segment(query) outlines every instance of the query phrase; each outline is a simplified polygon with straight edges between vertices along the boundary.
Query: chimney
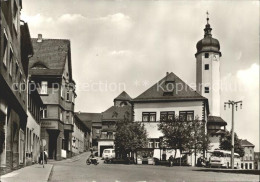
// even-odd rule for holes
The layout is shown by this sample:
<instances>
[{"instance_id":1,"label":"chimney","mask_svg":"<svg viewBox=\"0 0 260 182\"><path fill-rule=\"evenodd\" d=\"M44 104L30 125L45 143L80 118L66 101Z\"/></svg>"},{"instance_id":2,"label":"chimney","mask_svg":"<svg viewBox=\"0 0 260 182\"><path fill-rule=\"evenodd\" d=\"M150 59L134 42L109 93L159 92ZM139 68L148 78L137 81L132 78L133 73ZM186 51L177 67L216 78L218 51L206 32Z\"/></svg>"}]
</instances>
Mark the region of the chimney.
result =
<instances>
[{"instance_id":1,"label":"chimney","mask_svg":"<svg viewBox=\"0 0 260 182\"><path fill-rule=\"evenodd\" d=\"M37 42L39 43L43 41L42 36L42 34L38 34Z\"/></svg>"},{"instance_id":2,"label":"chimney","mask_svg":"<svg viewBox=\"0 0 260 182\"><path fill-rule=\"evenodd\" d=\"M166 76L170 75L169 74L169 72L166 72Z\"/></svg>"}]
</instances>

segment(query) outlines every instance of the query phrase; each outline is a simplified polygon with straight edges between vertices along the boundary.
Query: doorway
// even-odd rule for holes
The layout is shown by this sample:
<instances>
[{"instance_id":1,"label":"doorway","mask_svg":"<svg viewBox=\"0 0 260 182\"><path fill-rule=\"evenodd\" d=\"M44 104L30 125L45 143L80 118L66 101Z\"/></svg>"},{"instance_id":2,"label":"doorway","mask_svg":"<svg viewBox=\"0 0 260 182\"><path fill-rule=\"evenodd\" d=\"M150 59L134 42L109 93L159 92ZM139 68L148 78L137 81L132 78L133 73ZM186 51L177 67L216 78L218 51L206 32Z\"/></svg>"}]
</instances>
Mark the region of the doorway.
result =
<instances>
[{"instance_id":1,"label":"doorway","mask_svg":"<svg viewBox=\"0 0 260 182\"><path fill-rule=\"evenodd\" d=\"M48 144L49 142L48 148L49 152L48 150L48 157L49 159L53 159L56 160L57 152L57 146L58 132L53 131L49 131L49 140Z\"/></svg>"}]
</instances>

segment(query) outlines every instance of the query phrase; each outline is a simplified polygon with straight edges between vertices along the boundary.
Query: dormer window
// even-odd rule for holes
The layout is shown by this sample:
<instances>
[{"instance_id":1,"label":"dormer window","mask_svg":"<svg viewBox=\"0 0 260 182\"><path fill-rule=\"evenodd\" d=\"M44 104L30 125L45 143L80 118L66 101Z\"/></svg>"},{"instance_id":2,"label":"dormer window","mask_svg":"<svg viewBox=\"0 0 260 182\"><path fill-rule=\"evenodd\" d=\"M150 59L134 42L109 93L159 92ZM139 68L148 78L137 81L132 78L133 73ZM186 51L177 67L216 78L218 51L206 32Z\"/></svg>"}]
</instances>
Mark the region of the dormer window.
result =
<instances>
[{"instance_id":1,"label":"dormer window","mask_svg":"<svg viewBox=\"0 0 260 182\"><path fill-rule=\"evenodd\" d=\"M165 89L163 95L164 96L173 96L174 86L175 88L175 82L173 81L166 81L165 84Z\"/></svg>"}]
</instances>

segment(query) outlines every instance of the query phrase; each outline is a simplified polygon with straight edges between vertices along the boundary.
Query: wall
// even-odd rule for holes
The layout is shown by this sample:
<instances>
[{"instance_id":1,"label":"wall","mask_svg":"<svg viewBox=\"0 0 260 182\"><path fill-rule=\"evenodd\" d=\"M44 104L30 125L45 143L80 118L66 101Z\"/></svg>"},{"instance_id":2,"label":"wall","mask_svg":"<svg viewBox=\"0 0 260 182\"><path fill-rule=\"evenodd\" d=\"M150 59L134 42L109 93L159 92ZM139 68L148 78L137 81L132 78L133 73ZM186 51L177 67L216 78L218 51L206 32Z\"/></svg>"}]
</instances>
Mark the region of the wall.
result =
<instances>
[{"instance_id":1,"label":"wall","mask_svg":"<svg viewBox=\"0 0 260 182\"><path fill-rule=\"evenodd\" d=\"M28 112L27 127L27 131L29 130L31 133L31 137L30 135L29 137L30 133L26 133L26 145L27 143L26 149L26 153L31 153L32 151L32 156L29 157L28 154L26 160L27 160L27 164L28 163L32 162L33 163L37 162L38 157L40 153L40 127L39 123L36 122L34 118L31 114L32 113ZM31 140L31 141L29 144L28 141ZM29 145L30 143L31 145L31 146ZM28 136L28 140L27 138Z\"/></svg>"},{"instance_id":2,"label":"wall","mask_svg":"<svg viewBox=\"0 0 260 182\"><path fill-rule=\"evenodd\" d=\"M197 57L196 59L197 63L196 78L197 92L208 99L209 103L210 115L215 116L220 116L220 58L219 54L210 52L208 52L209 54L209 58L205 58L205 53L200 53ZM207 87L208 86L210 90L209 93L205 93L205 89L203 88ZM205 64L209 64L209 70L205 70Z\"/></svg>"},{"instance_id":3,"label":"wall","mask_svg":"<svg viewBox=\"0 0 260 182\"><path fill-rule=\"evenodd\" d=\"M83 152L84 150L84 132L82 128L81 129L80 124L77 119L76 121L75 119L74 126L74 132L72 134L72 151L74 154L78 154Z\"/></svg>"},{"instance_id":4,"label":"wall","mask_svg":"<svg viewBox=\"0 0 260 182\"><path fill-rule=\"evenodd\" d=\"M134 106L134 121L142 121L142 112L156 112L156 120L159 121L160 119L160 112L163 111L175 111L175 115L179 115L179 111L194 111L194 117L198 116L200 120L202 117L203 107L203 102L201 101L188 101L186 102L175 102L155 103L135 103Z\"/></svg>"},{"instance_id":5,"label":"wall","mask_svg":"<svg viewBox=\"0 0 260 182\"><path fill-rule=\"evenodd\" d=\"M194 117L198 116L201 120L202 116L203 108L203 102L201 101L188 101L186 102L175 102L155 103L135 103L134 106L134 121L142 121L142 112L156 112L156 121L158 121L159 122L155 122L147 123L149 122L144 122L144 124L148 134L148 138L158 138L163 135L162 134L158 129L158 125L160 120L160 112L163 111L175 111L175 115L179 115L179 111L194 111Z\"/></svg>"}]
</instances>

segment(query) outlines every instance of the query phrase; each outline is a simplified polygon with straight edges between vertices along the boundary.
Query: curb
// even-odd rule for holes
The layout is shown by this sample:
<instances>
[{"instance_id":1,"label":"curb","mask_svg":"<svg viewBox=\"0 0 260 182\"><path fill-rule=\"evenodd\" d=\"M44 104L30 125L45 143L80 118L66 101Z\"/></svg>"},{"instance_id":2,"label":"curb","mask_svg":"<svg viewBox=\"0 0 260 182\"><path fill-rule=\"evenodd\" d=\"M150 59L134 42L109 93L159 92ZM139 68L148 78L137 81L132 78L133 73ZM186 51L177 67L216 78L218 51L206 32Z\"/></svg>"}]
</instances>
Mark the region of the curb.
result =
<instances>
[{"instance_id":1,"label":"curb","mask_svg":"<svg viewBox=\"0 0 260 182\"><path fill-rule=\"evenodd\" d=\"M50 181L53 174L53 171L54 165L52 165L48 178L46 182L49 182Z\"/></svg>"}]
</instances>

